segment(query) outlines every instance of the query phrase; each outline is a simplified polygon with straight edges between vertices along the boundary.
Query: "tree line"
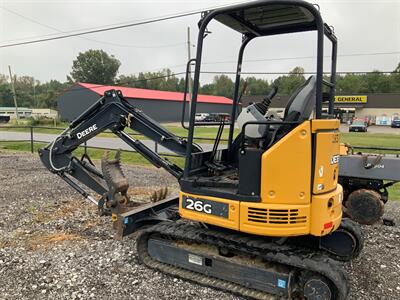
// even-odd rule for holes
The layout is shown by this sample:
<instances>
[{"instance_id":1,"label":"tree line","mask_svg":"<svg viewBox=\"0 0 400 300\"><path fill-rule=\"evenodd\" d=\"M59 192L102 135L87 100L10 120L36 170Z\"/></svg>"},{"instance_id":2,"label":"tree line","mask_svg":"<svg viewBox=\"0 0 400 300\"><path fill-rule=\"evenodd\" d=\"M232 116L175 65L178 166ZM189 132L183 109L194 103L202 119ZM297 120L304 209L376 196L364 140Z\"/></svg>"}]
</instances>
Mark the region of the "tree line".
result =
<instances>
[{"instance_id":1,"label":"tree line","mask_svg":"<svg viewBox=\"0 0 400 300\"><path fill-rule=\"evenodd\" d=\"M121 63L118 59L101 50L89 50L79 54L72 64L72 69L65 82L54 80L42 83L30 76L18 76L14 78L17 100L20 107L38 108L56 108L56 101L57 95L76 82L81 82L110 85L118 85L139 88L183 92L185 87L185 78L178 77L169 69L165 69L155 72L141 72L137 75L123 75L117 76ZM400 62L392 73L387 74L377 71L363 74L351 73L337 76L336 90L338 94L381 93L400 92ZM263 79L252 76L241 79L241 88L246 84L245 95L266 95L274 85L279 87L279 94L285 95L293 93L297 87L306 81L303 68L297 66L289 74L280 76L273 80ZM231 98L233 93L234 83L230 77L222 74L214 76L212 82L200 85L200 93L204 94L224 96ZM0 106L14 106L10 79L5 75L0 75Z\"/></svg>"}]
</instances>

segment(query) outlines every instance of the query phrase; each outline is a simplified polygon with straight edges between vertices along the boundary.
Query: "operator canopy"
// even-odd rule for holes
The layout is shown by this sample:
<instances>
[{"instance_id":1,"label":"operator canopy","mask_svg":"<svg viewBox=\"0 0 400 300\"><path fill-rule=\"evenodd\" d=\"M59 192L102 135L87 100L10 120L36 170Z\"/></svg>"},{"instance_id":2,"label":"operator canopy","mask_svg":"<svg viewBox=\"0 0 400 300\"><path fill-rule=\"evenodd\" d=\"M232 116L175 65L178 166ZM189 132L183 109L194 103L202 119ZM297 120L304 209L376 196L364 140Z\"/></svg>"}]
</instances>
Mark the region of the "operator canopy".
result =
<instances>
[{"instance_id":1,"label":"operator canopy","mask_svg":"<svg viewBox=\"0 0 400 300\"><path fill-rule=\"evenodd\" d=\"M285 4L268 4L264 2L261 6L244 9L240 8L229 12L217 15L215 19L227 26L243 34L248 35L262 36L294 32L314 30L317 29L314 15L306 7L300 6L306 4L303 2L294 2L293 5Z\"/></svg>"}]
</instances>

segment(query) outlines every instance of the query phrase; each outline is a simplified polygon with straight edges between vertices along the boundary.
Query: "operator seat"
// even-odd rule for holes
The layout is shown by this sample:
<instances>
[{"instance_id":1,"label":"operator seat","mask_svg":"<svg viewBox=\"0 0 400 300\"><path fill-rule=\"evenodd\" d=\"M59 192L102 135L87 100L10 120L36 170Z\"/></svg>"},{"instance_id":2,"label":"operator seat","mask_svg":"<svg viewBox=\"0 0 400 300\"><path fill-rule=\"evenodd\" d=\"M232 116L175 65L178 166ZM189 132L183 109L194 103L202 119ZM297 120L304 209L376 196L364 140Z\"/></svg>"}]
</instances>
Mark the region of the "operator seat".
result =
<instances>
[{"instance_id":1,"label":"operator seat","mask_svg":"<svg viewBox=\"0 0 400 300\"><path fill-rule=\"evenodd\" d=\"M316 103L316 76L310 76L293 94L287 103L282 121L292 121L301 123L306 120L310 119ZM293 129L298 124L283 124L279 125L270 125L269 132L264 139L263 144L264 144L263 149L267 149L270 147ZM240 148L244 146L242 143L243 133L241 131L234 141L232 147L232 162L238 162L238 155Z\"/></svg>"},{"instance_id":2,"label":"operator seat","mask_svg":"<svg viewBox=\"0 0 400 300\"><path fill-rule=\"evenodd\" d=\"M292 121L300 123L309 119L312 115L316 102L316 76L313 75L308 78L306 82L297 89L295 93L291 96L285 109L283 121ZM278 141L295 127L296 127L296 124L283 124L281 125L273 126L272 129L273 133L271 134L269 139L267 149L273 144Z\"/></svg>"},{"instance_id":3,"label":"operator seat","mask_svg":"<svg viewBox=\"0 0 400 300\"><path fill-rule=\"evenodd\" d=\"M315 106L316 102L316 76L310 76L304 84L297 89L295 93L291 96L285 109L284 117L283 121L297 121L301 122L309 119Z\"/></svg>"}]
</instances>

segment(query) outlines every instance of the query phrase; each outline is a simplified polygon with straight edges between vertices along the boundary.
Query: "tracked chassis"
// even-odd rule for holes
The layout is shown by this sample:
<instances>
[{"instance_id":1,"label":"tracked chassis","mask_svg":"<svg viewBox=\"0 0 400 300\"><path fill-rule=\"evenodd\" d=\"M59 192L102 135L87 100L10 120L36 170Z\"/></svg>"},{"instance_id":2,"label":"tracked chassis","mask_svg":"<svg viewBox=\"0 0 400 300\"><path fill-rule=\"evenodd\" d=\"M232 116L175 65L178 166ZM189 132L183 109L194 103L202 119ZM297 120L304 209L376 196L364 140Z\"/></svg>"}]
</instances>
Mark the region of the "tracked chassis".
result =
<instances>
[{"instance_id":1,"label":"tracked chassis","mask_svg":"<svg viewBox=\"0 0 400 300\"><path fill-rule=\"evenodd\" d=\"M308 249L267 242L263 238L196 226L186 222L163 222L141 232L137 240L137 250L140 261L149 267L174 276L250 298L259 299L270 299L272 294L285 298L299 299L346 299L348 291L347 278L345 273L337 262L321 252L311 253Z\"/></svg>"}]
</instances>

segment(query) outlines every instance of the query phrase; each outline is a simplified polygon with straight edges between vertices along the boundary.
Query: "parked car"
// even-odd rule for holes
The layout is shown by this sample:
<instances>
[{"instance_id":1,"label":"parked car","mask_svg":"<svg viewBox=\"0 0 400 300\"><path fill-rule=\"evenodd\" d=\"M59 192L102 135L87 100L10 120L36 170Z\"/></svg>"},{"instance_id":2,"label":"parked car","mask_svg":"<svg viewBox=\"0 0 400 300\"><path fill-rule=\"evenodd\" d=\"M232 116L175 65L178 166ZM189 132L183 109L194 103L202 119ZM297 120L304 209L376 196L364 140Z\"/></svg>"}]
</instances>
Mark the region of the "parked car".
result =
<instances>
[{"instance_id":1,"label":"parked car","mask_svg":"<svg viewBox=\"0 0 400 300\"><path fill-rule=\"evenodd\" d=\"M8 116L0 115L0 123L8 123L10 120L10 116Z\"/></svg>"},{"instance_id":2,"label":"parked car","mask_svg":"<svg viewBox=\"0 0 400 300\"><path fill-rule=\"evenodd\" d=\"M195 121L199 122L203 122L206 121L206 120L209 115L209 113L196 113L195 117Z\"/></svg>"},{"instance_id":3,"label":"parked car","mask_svg":"<svg viewBox=\"0 0 400 300\"><path fill-rule=\"evenodd\" d=\"M219 122L223 120L226 121L224 122L230 121L230 115L226 113L210 113L206 118L204 121L209 122Z\"/></svg>"},{"instance_id":4,"label":"parked car","mask_svg":"<svg viewBox=\"0 0 400 300\"><path fill-rule=\"evenodd\" d=\"M365 121L359 120L355 120L349 127L349 132L367 132L367 125Z\"/></svg>"},{"instance_id":5,"label":"parked car","mask_svg":"<svg viewBox=\"0 0 400 300\"><path fill-rule=\"evenodd\" d=\"M400 128L400 119L396 119L392 121L391 126L393 128Z\"/></svg>"}]
</instances>

